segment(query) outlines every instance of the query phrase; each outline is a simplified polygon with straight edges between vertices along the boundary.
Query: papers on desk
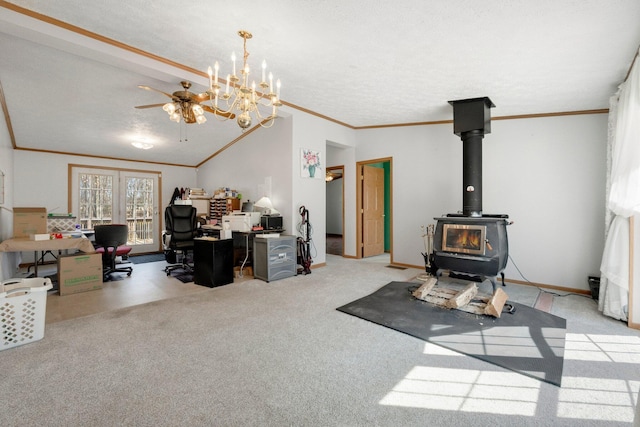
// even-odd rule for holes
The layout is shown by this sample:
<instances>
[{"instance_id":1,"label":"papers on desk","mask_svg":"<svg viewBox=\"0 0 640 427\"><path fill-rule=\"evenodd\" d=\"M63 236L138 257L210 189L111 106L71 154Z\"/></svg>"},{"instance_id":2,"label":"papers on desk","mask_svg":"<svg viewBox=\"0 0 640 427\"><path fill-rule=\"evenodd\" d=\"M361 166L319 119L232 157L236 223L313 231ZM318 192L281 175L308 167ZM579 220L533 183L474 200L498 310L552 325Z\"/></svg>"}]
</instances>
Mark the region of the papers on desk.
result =
<instances>
[{"instance_id":1,"label":"papers on desk","mask_svg":"<svg viewBox=\"0 0 640 427\"><path fill-rule=\"evenodd\" d=\"M218 225L205 224L201 226L202 229L209 230L222 230L222 227L219 225Z\"/></svg>"},{"instance_id":2,"label":"papers on desk","mask_svg":"<svg viewBox=\"0 0 640 427\"><path fill-rule=\"evenodd\" d=\"M259 238L279 238L281 234L277 233L269 233L267 234L258 234L254 237Z\"/></svg>"},{"instance_id":3,"label":"papers on desk","mask_svg":"<svg viewBox=\"0 0 640 427\"><path fill-rule=\"evenodd\" d=\"M50 240L50 234L46 233L42 234L30 234L30 240L34 241L49 240Z\"/></svg>"}]
</instances>

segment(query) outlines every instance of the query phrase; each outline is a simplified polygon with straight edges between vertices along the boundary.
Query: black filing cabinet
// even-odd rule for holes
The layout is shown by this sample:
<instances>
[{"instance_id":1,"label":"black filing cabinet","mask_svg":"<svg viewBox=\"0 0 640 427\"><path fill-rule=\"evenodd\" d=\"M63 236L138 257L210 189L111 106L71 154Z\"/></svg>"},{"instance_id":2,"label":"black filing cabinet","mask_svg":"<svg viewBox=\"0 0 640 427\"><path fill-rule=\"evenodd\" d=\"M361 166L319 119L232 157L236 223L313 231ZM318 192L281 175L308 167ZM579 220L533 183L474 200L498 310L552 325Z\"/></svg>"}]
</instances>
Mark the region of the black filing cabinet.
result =
<instances>
[{"instance_id":1,"label":"black filing cabinet","mask_svg":"<svg viewBox=\"0 0 640 427\"><path fill-rule=\"evenodd\" d=\"M225 285L233 282L234 277L233 264L234 255L233 248L233 239L216 240L209 238L196 238L194 241L194 283L209 287L213 287Z\"/></svg>"},{"instance_id":2,"label":"black filing cabinet","mask_svg":"<svg viewBox=\"0 0 640 427\"><path fill-rule=\"evenodd\" d=\"M253 267L254 277L268 282L288 277L295 276L297 267L296 262L296 236L262 237L259 235L254 238L254 263Z\"/></svg>"}]
</instances>

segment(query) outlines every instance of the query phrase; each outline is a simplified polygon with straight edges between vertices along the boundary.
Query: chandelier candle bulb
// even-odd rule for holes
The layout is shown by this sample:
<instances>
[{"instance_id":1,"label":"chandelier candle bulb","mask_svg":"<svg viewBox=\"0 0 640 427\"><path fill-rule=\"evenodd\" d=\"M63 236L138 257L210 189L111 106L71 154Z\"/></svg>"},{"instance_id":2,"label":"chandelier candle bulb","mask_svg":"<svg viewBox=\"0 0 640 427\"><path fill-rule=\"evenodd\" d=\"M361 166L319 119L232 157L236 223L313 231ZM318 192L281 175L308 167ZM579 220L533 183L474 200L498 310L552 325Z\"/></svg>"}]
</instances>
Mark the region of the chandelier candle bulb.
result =
<instances>
[{"instance_id":1,"label":"chandelier candle bulb","mask_svg":"<svg viewBox=\"0 0 640 427\"><path fill-rule=\"evenodd\" d=\"M225 95L228 95L229 93L229 86L230 76L231 75L227 74L226 84Z\"/></svg>"},{"instance_id":2,"label":"chandelier candle bulb","mask_svg":"<svg viewBox=\"0 0 640 427\"><path fill-rule=\"evenodd\" d=\"M280 99L280 95L281 83L279 78L276 83L277 90L276 93L276 97L278 101Z\"/></svg>"},{"instance_id":3,"label":"chandelier candle bulb","mask_svg":"<svg viewBox=\"0 0 640 427\"><path fill-rule=\"evenodd\" d=\"M209 79L209 90L212 91L213 91L212 74L212 69L210 65L207 70L208 75Z\"/></svg>"},{"instance_id":4,"label":"chandelier candle bulb","mask_svg":"<svg viewBox=\"0 0 640 427\"><path fill-rule=\"evenodd\" d=\"M233 75L235 78L236 74L236 57L235 52L232 52L231 58L233 65Z\"/></svg>"}]
</instances>

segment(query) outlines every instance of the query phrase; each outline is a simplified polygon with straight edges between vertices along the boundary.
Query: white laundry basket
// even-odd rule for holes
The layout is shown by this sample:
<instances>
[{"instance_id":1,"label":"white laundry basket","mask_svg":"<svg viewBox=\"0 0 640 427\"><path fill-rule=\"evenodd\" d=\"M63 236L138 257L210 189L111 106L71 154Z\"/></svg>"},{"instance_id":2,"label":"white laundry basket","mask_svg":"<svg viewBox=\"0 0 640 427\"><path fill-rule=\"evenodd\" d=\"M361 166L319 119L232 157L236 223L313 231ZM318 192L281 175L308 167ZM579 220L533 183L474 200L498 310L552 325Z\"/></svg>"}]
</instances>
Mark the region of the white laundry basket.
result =
<instances>
[{"instance_id":1,"label":"white laundry basket","mask_svg":"<svg viewBox=\"0 0 640 427\"><path fill-rule=\"evenodd\" d=\"M44 337L47 291L53 287L50 278L35 278L24 279L10 279L0 283L0 351L39 340Z\"/></svg>"}]
</instances>

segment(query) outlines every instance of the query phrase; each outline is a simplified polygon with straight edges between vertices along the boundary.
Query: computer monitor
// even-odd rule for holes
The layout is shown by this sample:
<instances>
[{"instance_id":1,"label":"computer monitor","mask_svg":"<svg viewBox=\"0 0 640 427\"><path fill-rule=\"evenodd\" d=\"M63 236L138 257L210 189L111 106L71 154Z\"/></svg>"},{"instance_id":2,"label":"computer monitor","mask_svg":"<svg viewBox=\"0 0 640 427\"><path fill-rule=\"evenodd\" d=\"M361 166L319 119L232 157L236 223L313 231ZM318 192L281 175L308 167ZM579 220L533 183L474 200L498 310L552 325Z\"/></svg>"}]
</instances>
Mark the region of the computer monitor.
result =
<instances>
[{"instance_id":1,"label":"computer monitor","mask_svg":"<svg viewBox=\"0 0 640 427\"><path fill-rule=\"evenodd\" d=\"M248 199L247 201L242 203L241 210L241 212L253 212L254 210L254 206L252 201L251 203Z\"/></svg>"}]
</instances>

